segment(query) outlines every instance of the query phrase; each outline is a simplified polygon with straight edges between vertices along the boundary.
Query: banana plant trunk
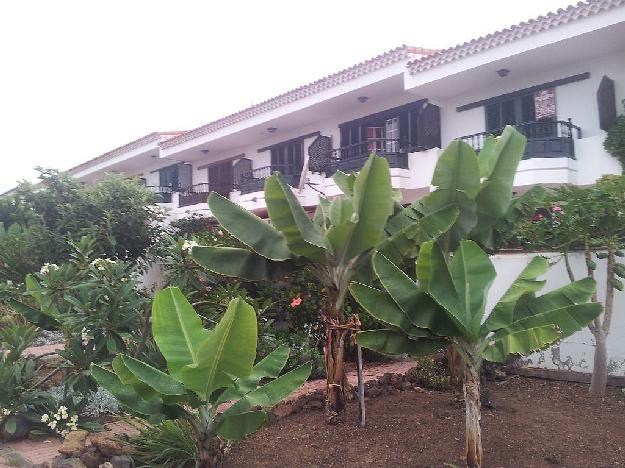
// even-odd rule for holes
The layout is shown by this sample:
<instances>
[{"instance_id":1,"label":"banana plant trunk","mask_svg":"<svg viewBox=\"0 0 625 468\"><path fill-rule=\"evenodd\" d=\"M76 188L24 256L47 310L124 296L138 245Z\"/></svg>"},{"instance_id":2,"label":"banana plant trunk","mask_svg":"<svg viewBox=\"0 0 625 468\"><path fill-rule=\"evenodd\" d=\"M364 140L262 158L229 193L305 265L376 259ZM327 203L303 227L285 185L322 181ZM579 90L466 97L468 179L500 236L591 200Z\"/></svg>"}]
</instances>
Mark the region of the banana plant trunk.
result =
<instances>
[{"instance_id":1,"label":"banana plant trunk","mask_svg":"<svg viewBox=\"0 0 625 468\"><path fill-rule=\"evenodd\" d=\"M344 364L344 355L345 343L349 336L351 330L341 327L343 320L338 321L329 321L326 325L326 342L324 348L324 354L327 374L326 403L326 410L330 419L339 416L344 412L346 404L346 389L347 383Z\"/></svg>"},{"instance_id":2,"label":"banana plant trunk","mask_svg":"<svg viewBox=\"0 0 625 468\"><path fill-rule=\"evenodd\" d=\"M479 369L467 363L464 373L464 393L466 412L466 459L468 468L480 468L482 464L481 418L480 383Z\"/></svg>"},{"instance_id":3,"label":"banana plant trunk","mask_svg":"<svg viewBox=\"0 0 625 468\"><path fill-rule=\"evenodd\" d=\"M197 446L197 453L196 468L222 468L224 461L224 443L216 437L209 437L202 440L199 440Z\"/></svg>"}]
</instances>

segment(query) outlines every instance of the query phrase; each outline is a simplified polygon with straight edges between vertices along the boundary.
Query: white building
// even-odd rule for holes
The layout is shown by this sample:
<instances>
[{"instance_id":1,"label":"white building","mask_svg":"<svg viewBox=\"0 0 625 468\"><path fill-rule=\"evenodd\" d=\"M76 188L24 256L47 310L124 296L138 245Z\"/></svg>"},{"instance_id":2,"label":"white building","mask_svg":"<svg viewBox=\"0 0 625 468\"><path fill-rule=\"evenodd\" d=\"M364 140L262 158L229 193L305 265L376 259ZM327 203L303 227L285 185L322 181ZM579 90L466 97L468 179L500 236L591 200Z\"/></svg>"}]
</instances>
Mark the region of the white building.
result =
<instances>
[{"instance_id":1,"label":"white building","mask_svg":"<svg viewBox=\"0 0 625 468\"><path fill-rule=\"evenodd\" d=\"M170 134L154 133L69 170L72 175L89 183L111 171L142 178L161 197L173 220L194 213L210 215L206 201L209 191L219 192L262 216L266 213L262 180L275 170L284 174L303 206L314 208L320 194L331 196L339 193L330 176L336 169L357 171L372 150L386 157L391 165L394 187L401 189L405 203L414 201L429 191L431 176L442 147L460 137L478 149L486 134L513 123L528 137L527 149L514 183L519 192L535 184L591 184L605 173L621 174L620 164L602 149L607 129L622 110L621 101L625 99L625 0L589 0L445 50L436 51L403 46L188 132ZM571 370L587 370L592 360L592 344L587 334L577 334L551 361L540 364L559 368L564 361ZM625 345L618 343L625 330L625 319L618 309L625 308L625 299L618 297L610 345L614 373L625 375ZM549 282L549 287L558 286L559 277ZM517 258L510 272L522 266Z\"/></svg>"}]
</instances>

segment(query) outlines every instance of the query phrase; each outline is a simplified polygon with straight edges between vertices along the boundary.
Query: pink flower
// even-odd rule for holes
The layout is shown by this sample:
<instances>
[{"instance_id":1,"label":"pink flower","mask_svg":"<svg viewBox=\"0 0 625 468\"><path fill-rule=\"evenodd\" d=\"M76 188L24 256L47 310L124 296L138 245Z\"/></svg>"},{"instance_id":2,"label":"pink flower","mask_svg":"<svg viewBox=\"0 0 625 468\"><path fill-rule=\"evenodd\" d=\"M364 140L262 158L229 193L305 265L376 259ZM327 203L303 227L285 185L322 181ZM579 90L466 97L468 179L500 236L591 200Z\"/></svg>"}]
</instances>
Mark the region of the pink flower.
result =
<instances>
[{"instance_id":1,"label":"pink flower","mask_svg":"<svg viewBox=\"0 0 625 468\"><path fill-rule=\"evenodd\" d=\"M558 205L555 205L552 209L552 211L557 212L558 212L562 211L562 207Z\"/></svg>"},{"instance_id":2,"label":"pink flower","mask_svg":"<svg viewBox=\"0 0 625 468\"><path fill-rule=\"evenodd\" d=\"M294 308L298 306L302 303L302 299L299 294L292 300L291 305L291 307Z\"/></svg>"}]
</instances>

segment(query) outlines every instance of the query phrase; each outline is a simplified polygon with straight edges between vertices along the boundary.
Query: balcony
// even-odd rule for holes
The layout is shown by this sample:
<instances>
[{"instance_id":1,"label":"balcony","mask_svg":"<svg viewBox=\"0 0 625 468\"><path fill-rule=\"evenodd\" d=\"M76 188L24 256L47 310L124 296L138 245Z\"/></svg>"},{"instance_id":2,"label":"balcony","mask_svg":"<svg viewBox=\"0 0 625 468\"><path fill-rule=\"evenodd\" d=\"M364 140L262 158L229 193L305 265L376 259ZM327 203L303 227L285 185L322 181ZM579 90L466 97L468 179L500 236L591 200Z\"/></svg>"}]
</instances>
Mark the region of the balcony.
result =
<instances>
[{"instance_id":1,"label":"balcony","mask_svg":"<svg viewBox=\"0 0 625 468\"><path fill-rule=\"evenodd\" d=\"M242 194L251 193L264 190L264 183L265 179L275 172L280 172L287 183L292 186L296 186L299 184L301 175L301 169L295 170L295 166L274 165L257 168L241 174L239 180L238 187Z\"/></svg>"},{"instance_id":2,"label":"balcony","mask_svg":"<svg viewBox=\"0 0 625 468\"><path fill-rule=\"evenodd\" d=\"M395 139L375 138L359 143L349 145L333 150L326 171L326 175L330 176L338 170L345 172L354 172L360 170L372 152L379 156L384 157L388 161L390 168L397 168L408 169L408 153L422 150L423 149L405 141Z\"/></svg>"},{"instance_id":3,"label":"balcony","mask_svg":"<svg viewBox=\"0 0 625 468\"><path fill-rule=\"evenodd\" d=\"M542 121L528 122L514 125L518 130L527 137L527 143L523 159L542 158L560 158L564 157L568 158L575 159L574 146L574 138L580 139L582 134L580 127L573 124L570 119L567 121ZM491 135L498 135L503 131L503 127L489 132L483 132L461 137L459 138L472 146L478 152L481 150L487 137Z\"/></svg>"},{"instance_id":4,"label":"balcony","mask_svg":"<svg viewBox=\"0 0 625 468\"><path fill-rule=\"evenodd\" d=\"M193 185L180 191L178 201L179 207L189 206L201 203L206 203L210 192L216 192L228 198L232 189L232 184L226 182L221 184L202 183Z\"/></svg>"},{"instance_id":5,"label":"balcony","mask_svg":"<svg viewBox=\"0 0 625 468\"><path fill-rule=\"evenodd\" d=\"M146 186L145 188L152 192L155 197L155 203L172 203L172 194L174 190L171 186Z\"/></svg>"}]
</instances>

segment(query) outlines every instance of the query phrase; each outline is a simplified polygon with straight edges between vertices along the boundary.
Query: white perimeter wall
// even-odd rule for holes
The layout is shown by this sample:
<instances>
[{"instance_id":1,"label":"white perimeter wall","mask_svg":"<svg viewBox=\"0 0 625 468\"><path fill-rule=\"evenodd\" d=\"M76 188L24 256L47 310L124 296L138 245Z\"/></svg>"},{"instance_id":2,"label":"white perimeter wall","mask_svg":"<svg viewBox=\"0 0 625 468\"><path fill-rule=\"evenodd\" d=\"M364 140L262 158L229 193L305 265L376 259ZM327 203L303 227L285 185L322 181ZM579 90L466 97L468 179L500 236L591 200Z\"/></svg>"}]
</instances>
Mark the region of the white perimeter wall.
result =
<instances>
[{"instance_id":1,"label":"white perimeter wall","mask_svg":"<svg viewBox=\"0 0 625 468\"><path fill-rule=\"evenodd\" d=\"M584 329L547 350L536 353L521 361L530 366L553 369L579 371L588 373L592 371L594 351L594 341L588 329ZM607 343L609 362L608 368L611 375L625 376L625 292L615 291L614 309L610 333ZM501 254L491 257L498 274L489 295L487 306L487 310L491 309L522 270L536 254L520 253ZM541 294L565 285L569 283L564 262L558 253L544 254L554 264L542 279L546 280L546 285ZM596 277L598 284L599 301L603 302L605 297L605 260L596 259L597 264ZM570 256L572 267L577 279L585 277L585 261L582 253L575 253Z\"/></svg>"}]
</instances>

